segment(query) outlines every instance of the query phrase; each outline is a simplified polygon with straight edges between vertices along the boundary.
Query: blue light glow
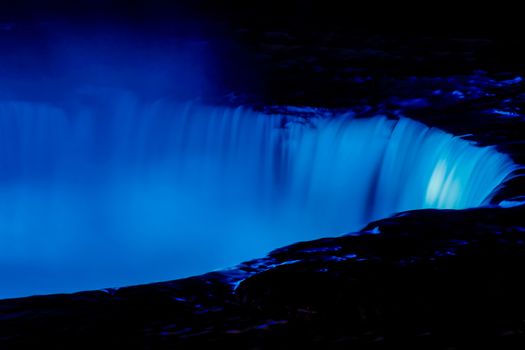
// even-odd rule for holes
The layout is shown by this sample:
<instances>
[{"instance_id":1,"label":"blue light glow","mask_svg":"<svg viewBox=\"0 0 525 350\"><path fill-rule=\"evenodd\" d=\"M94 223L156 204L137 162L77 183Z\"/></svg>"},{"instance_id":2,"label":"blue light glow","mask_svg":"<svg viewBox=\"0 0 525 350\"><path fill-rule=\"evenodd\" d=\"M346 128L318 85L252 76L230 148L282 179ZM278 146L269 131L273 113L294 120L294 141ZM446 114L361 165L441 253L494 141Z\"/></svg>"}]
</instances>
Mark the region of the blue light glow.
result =
<instances>
[{"instance_id":1,"label":"blue light glow","mask_svg":"<svg viewBox=\"0 0 525 350\"><path fill-rule=\"evenodd\" d=\"M480 205L515 168L509 159L490 148L478 148L463 140L404 118L396 121L380 116L368 119L355 119L350 113L333 118L317 117L306 120L298 117L264 114L244 108L215 107L166 101L148 104L125 94L97 97L63 107L16 101L0 102L0 297L7 297L108 287L172 279L230 266L290 243L343 233L360 228L370 221L404 210L420 208L466 208Z\"/></svg>"}]
</instances>

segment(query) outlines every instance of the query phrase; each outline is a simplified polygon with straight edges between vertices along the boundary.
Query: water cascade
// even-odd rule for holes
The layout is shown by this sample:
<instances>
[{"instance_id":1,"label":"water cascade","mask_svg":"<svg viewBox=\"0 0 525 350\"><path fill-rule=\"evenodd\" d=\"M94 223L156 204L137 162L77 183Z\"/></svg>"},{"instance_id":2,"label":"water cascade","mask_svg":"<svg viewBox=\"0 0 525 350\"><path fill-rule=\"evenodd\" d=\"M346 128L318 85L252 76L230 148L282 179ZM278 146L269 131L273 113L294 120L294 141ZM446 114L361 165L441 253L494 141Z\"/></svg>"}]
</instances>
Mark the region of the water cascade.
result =
<instances>
[{"instance_id":1,"label":"water cascade","mask_svg":"<svg viewBox=\"0 0 525 350\"><path fill-rule=\"evenodd\" d=\"M244 260L259 257L271 250L293 242L340 234L360 228L368 222L404 210L423 208L466 208L482 205L494 190L516 167L510 159L491 148L481 148L444 132L405 118L394 120L381 116L359 120L350 113L335 116L303 117L265 114L246 108L213 107L198 104L164 101L145 103L124 94L83 98L59 107L48 104L16 101L0 101L0 297L71 291L168 280L234 265Z\"/></svg>"}]
</instances>

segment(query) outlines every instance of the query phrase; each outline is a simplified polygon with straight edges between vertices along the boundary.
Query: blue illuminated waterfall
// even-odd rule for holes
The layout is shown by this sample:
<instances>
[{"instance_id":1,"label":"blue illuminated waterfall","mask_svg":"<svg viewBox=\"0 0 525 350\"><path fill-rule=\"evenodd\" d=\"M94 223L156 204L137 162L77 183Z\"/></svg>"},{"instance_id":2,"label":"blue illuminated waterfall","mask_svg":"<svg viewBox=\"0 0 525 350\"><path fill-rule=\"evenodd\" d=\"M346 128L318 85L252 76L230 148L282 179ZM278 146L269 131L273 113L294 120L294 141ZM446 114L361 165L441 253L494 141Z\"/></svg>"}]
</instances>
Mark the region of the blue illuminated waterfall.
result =
<instances>
[{"instance_id":1,"label":"blue illuminated waterfall","mask_svg":"<svg viewBox=\"0 0 525 350\"><path fill-rule=\"evenodd\" d=\"M480 148L458 138L408 119L392 120L382 116L358 120L351 114L306 118L282 115L270 115L244 108L213 107L198 104L164 101L148 104L124 94L104 97L84 98L60 107L44 104L14 101L0 102L0 297L80 290L171 279L229 266L263 255L272 249L298 241L339 234L358 229L370 221L404 210L423 208L464 208L482 205L491 193L516 167L509 159L491 148Z\"/></svg>"}]
</instances>

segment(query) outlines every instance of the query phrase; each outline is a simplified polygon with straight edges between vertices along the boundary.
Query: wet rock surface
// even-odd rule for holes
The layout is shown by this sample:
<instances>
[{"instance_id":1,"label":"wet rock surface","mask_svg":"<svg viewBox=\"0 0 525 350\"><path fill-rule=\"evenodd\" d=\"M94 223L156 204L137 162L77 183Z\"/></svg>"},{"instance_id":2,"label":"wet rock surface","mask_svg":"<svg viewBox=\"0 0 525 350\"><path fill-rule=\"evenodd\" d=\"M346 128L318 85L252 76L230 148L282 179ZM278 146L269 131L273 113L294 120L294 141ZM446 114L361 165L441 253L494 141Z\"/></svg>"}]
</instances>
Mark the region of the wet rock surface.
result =
<instances>
[{"instance_id":1,"label":"wet rock surface","mask_svg":"<svg viewBox=\"0 0 525 350\"><path fill-rule=\"evenodd\" d=\"M342 348L371 349L380 348L469 349L484 346L501 349L517 349L525 346L525 314L524 287L520 277L525 263L525 244L523 224L524 207L486 208L459 211L445 210L425 210L409 212L369 224L362 232L296 244L273 251L267 257L244 263L232 269L181 280L148 285L64 295L44 296L0 301L0 344L3 349L22 349L49 344L56 348L191 348L222 345L237 348L263 349L304 347L309 348Z\"/></svg>"}]
</instances>

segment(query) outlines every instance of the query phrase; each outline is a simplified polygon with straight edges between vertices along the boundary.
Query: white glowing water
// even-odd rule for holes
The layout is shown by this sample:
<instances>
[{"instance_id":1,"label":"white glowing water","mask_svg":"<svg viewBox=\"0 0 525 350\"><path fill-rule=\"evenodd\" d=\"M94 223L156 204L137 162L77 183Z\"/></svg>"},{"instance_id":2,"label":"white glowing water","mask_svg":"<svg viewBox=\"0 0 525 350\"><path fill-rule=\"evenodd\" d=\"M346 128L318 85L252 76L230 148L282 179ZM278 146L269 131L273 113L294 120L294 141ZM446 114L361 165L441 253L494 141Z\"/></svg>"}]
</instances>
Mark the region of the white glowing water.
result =
<instances>
[{"instance_id":1,"label":"white glowing water","mask_svg":"<svg viewBox=\"0 0 525 350\"><path fill-rule=\"evenodd\" d=\"M369 119L355 119L349 114L331 118L318 117L307 120L296 117L263 114L244 108L230 108L160 102L148 105L126 96L119 95L93 101L81 101L64 108L21 102L0 102L0 292L0 297L96 288L169 279L204 272L263 255L270 250L292 242L339 234L358 229L368 222L404 210L420 208L466 208L480 205L515 167L507 157L490 148L478 148L458 138L408 119L392 120L380 116Z\"/></svg>"}]
</instances>

